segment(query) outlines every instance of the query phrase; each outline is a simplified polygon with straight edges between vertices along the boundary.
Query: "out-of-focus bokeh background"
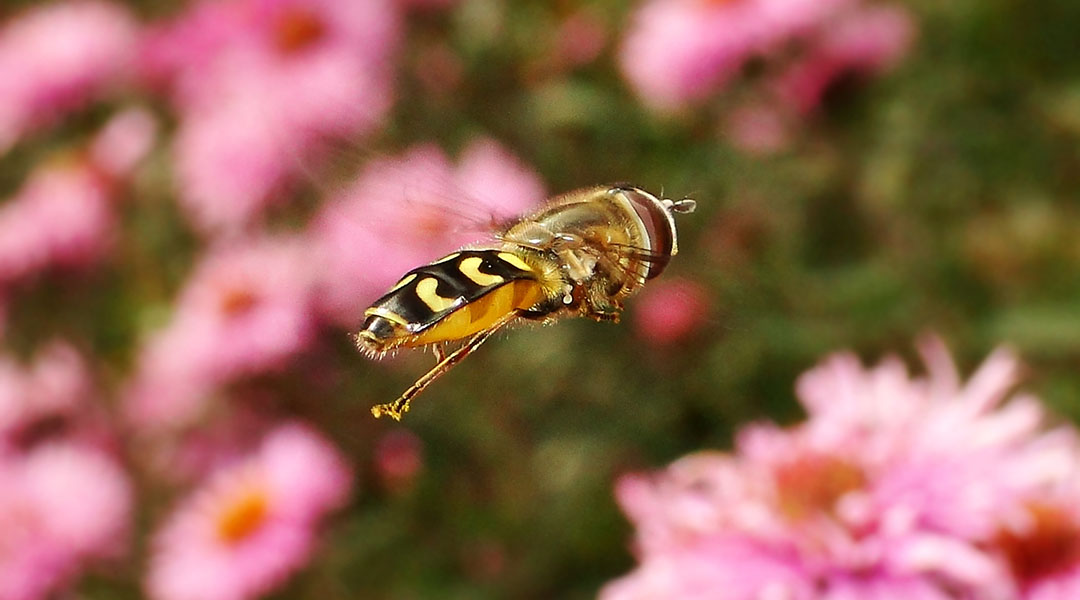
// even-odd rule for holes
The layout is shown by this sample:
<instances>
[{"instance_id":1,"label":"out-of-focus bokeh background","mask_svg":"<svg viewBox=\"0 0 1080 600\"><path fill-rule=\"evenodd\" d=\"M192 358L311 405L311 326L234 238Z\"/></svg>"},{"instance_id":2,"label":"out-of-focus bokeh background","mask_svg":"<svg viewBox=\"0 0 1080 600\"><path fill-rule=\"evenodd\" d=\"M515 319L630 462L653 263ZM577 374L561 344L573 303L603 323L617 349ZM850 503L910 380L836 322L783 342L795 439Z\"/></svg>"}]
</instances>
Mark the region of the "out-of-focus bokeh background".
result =
<instances>
[{"instance_id":1,"label":"out-of-focus bokeh background","mask_svg":"<svg viewBox=\"0 0 1080 600\"><path fill-rule=\"evenodd\" d=\"M1080 587L1080 457L1069 422L1080 416L1080 8L1075 0L566 0L544 3L483 0L4 1L0 21L0 599L127 598L226 600L253 598L659 598L857 597L1072 598ZM402 423L371 418L370 406L391 400L432 364L430 352L375 363L358 354L351 340L366 307L403 273L477 237L476 222L525 212L548 194L619 180L698 201L697 213L679 217L680 255L632 301L619 325L573 321L501 334L421 396ZM642 475L702 449L735 454L695 454L656 476ZM962 383L1002 343L1014 349L994 354L968 386ZM1015 383L1031 395L1001 404Z\"/></svg>"}]
</instances>

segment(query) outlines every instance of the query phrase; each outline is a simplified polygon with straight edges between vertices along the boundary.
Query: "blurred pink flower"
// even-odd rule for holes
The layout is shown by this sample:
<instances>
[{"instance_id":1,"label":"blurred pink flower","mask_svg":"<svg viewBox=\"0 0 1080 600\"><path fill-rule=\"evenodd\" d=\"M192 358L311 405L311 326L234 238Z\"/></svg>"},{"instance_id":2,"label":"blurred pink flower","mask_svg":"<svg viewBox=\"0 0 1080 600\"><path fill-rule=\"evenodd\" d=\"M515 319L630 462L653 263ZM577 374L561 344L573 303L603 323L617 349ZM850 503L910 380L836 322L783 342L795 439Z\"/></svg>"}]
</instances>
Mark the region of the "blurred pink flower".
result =
<instances>
[{"instance_id":1,"label":"blurred pink flower","mask_svg":"<svg viewBox=\"0 0 1080 600\"><path fill-rule=\"evenodd\" d=\"M182 202L196 224L209 230L235 229L248 223L299 173L304 159L325 138L354 138L374 129L391 106L391 59L399 33L398 11L390 0L347 1L341 0L227 0L198 3L188 14L148 35L144 74L168 88L182 116L174 148Z\"/></svg>"},{"instance_id":2,"label":"blurred pink flower","mask_svg":"<svg viewBox=\"0 0 1080 600\"><path fill-rule=\"evenodd\" d=\"M374 451L374 463L376 472L385 487L394 492L405 492L412 488L416 478L423 468L423 443L421 439L409 431L403 429L391 431L384 435L377 441Z\"/></svg>"},{"instance_id":3,"label":"blurred pink flower","mask_svg":"<svg viewBox=\"0 0 1080 600\"><path fill-rule=\"evenodd\" d=\"M311 226L310 235L319 254L320 287L319 300L324 311L339 323L348 326L357 325L366 306L406 272L489 233L492 225L530 209L544 197L544 188L537 174L492 140L479 140L466 147L455 169L442 151L432 145L418 146L399 157L372 161L351 185L326 204Z\"/></svg>"},{"instance_id":4,"label":"blurred pink flower","mask_svg":"<svg viewBox=\"0 0 1080 600\"><path fill-rule=\"evenodd\" d=\"M158 125L156 119L150 111L141 107L129 107L115 114L94 137L88 151L90 161L103 173L114 179L122 179L130 175L139 162L150 152L156 140Z\"/></svg>"},{"instance_id":5,"label":"blurred pink flower","mask_svg":"<svg viewBox=\"0 0 1080 600\"><path fill-rule=\"evenodd\" d=\"M84 361L74 349L66 343L57 341L49 344L39 351L30 365L25 366L8 357L0 357L0 450L7 446L18 447L35 440L25 439L44 432L36 431L56 419L69 419L80 414L85 415L92 412L87 405L93 390L90 374Z\"/></svg>"},{"instance_id":6,"label":"blurred pink flower","mask_svg":"<svg viewBox=\"0 0 1080 600\"><path fill-rule=\"evenodd\" d=\"M0 28L0 156L21 136L36 128L49 124L70 111L79 109L129 75L137 36L135 20L123 6L96 0L74 0L37 6L17 15Z\"/></svg>"},{"instance_id":7,"label":"blurred pink flower","mask_svg":"<svg viewBox=\"0 0 1080 600\"><path fill-rule=\"evenodd\" d=\"M780 100L786 105L798 112L806 113L818 108L829 88L849 76L868 76L892 67L908 51L914 32L914 26L908 11L888 6L874 6L849 13L823 29L816 44L807 54L786 70L773 85Z\"/></svg>"},{"instance_id":8,"label":"blurred pink flower","mask_svg":"<svg viewBox=\"0 0 1080 600\"><path fill-rule=\"evenodd\" d=\"M640 569L605 588L602 599L670 597L709 598L722 589L726 598L784 597L789 598L1005 598L1026 597L1036 581L1052 585L1080 580L1080 522L1073 511L1052 511L1047 522L1065 524L1053 546L1079 549L1055 560L1055 570L1025 580L1017 577L1017 556L1048 555L1042 512L1027 509L1065 486L1074 504L1080 487L1080 452L1073 429L1042 430L1043 412L1036 399L1021 395L1005 401L1018 373L1017 361L1008 351L998 351L963 386L941 342L931 339L920 346L929 371L925 378L912 378L895 358L867 370L850 354L833 357L800 378L797 393L808 413L807 422L789 429L757 424L741 432L735 454L703 453L683 458L658 476L625 476L616 487L618 500L636 526ZM1026 514L1036 514L1015 531L1005 525Z\"/></svg>"},{"instance_id":9,"label":"blurred pink flower","mask_svg":"<svg viewBox=\"0 0 1080 600\"><path fill-rule=\"evenodd\" d=\"M97 261L108 247L113 233L114 221L107 182L85 161L69 161L38 167L15 196L0 207L0 285L8 284L50 267L83 267Z\"/></svg>"},{"instance_id":10,"label":"blurred pink flower","mask_svg":"<svg viewBox=\"0 0 1080 600\"><path fill-rule=\"evenodd\" d=\"M683 341L701 328L702 324L709 316L710 304L708 293L701 285L693 281L684 279L664 279L655 282L644 288L639 297L633 304L634 326L637 334L643 339L658 346L666 346Z\"/></svg>"},{"instance_id":11,"label":"blurred pink flower","mask_svg":"<svg viewBox=\"0 0 1080 600\"><path fill-rule=\"evenodd\" d=\"M195 269L179 296L173 316L165 328L152 334L140 351L136 376L128 391L128 414L141 425L183 422L197 416L205 401L216 387L233 379L278 369L310 342L315 323L312 308L312 278L310 254L298 240L286 238L264 238L255 240L229 242L209 251Z\"/></svg>"},{"instance_id":12,"label":"blurred pink flower","mask_svg":"<svg viewBox=\"0 0 1080 600\"><path fill-rule=\"evenodd\" d=\"M269 434L254 454L213 474L206 483L183 502L154 536L152 561L145 583L148 596L156 600L239 600L261 596L276 588L309 560L316 540L316 528L324 514L344 504L350 489L350 471L336 450L315 432L302 425L284 425Z\"/></svg>"},{"instance_id":13,"label":"blurred pink flower","mask_svg":"<svg viewBox=\"0 0 1080 600\"><path fill-rule=\"evenodd\" d=\"M127 477L113 459L94 449L66 442L51 442L37 447L27 454L0 454L0 600L28 600L52 597L52 592L70 582L92 560L118 558L126 548L132 509L132 489Z\"/></svg>"},{"instance_id":14,"label":"blurred pink flower","mask_svg":"<svg viewBox=\"0 0 1080 600\"><path fill-rule=\"evenodd\" d=\"M648 0L636 12L619 54L620 65L625 76L645 102L660 110L676 110L704 99L725 86L750 57L778 49L785 42L808 31L831 17L856 0L733 0L720 2L704 0Z\"/></svg>"},{"instance_id":15,"label":"blurred pink flower","mask_svg":"<svg viewBox=\"0 0 1080 600\"><path fill-rule=\"evenodd\" d=\"M768 155L781 151L789 145L791 136L789 123L782 111L765 103L754 103L735 108L727 115L724 134L737 148L751 155Z\"/></svg>"},{"instance_id":16,"label":"blurred pink flower","mask_svg":"<svg viewBox=\"0 0 1080 600\"><path fill-rule=\"evenodd\" d=\"M553 37L552 59L561 67L576 67L590 63L597 59L608 43L610 33L606 22L597 15L585 8L572 13L560 21Z\"/></svg>"}]
</instances>

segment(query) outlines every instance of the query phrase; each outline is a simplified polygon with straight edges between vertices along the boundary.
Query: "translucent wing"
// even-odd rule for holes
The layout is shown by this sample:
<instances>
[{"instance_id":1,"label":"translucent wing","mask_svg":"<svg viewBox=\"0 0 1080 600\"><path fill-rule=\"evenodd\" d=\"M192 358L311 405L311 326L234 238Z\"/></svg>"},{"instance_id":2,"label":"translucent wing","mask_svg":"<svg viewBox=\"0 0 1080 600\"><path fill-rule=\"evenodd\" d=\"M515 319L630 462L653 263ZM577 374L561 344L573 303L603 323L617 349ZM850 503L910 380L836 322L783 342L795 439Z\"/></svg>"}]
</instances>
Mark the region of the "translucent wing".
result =
<instances>
[{"instance_id":1,"label":"translucent wing","mask_svg":"<svg viewBox=\"0 0 1080 600\"><path fill-rule=\"evenodd\" d=\"M357 324L369 302L387 290L404 272L431 261L455 249L490 236L499 224L533 208L545 197L539 178L493 140L478 140L464 149L456 165L435 145L420 145L394 156L377 156L365 161L354 177L329 188L309 227L309 236L316 248L324 282L319 299L327 313L347 327Z\"/></svg>"}]
</instances>

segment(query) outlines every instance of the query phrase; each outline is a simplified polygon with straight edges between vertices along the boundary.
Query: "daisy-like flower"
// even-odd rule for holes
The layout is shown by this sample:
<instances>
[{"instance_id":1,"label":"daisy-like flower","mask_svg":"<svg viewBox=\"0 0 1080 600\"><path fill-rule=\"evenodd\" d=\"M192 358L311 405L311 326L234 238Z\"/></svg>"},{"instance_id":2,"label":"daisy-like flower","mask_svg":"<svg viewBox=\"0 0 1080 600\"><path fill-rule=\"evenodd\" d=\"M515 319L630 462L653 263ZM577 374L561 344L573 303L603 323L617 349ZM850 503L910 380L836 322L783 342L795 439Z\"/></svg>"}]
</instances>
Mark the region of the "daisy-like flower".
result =
<instances>
[{"instance_id":1,"label":"daisy-like flower","mask_svg":"<svg viewBox=\"0 0 1080 600\"><path fill-rule=\"evenodd\" d=\"M12 199L0 206L0 285L22 279L50 267L82 267L93 263L106 251L111 241L114 225L109 186L87 161L70 160L39 167Z\"/></svg>"},{"instance_id":2,"label":"daisy-like flower","mask_svg":"<svg viewBox=\"0 0 1080 600\"><path fill-rule=\"evenodd\" d=\"M618 500L637 527L636 548L642 564L634 573L605 587L602 598L737 598L1059 598L1080 579L1080 530L1074 509L1080 462L1075 432L1070 428L1044 430L1041 405L1029 396L1007 397L1018 373L1018 361L1007 351L997 352L963 385L941 343L933 339L921 345L929 375L913 379L895 358L867 370L851 355L836 356L801 377L796 389L809 417L804 424L784 429L769 425L752 426L740 433L735 454L703 453L681 459L658 476L625 476L616 487Z\"/></svg>"},{"instance_id":3,"label":"daisy-like flower","mask_svg":"<svg viewBox=\"0 0 1080 600\"><path fill-rule=\"evenodd\" d=\"M402 274L489 233L492 225L534 207L544 196L544 188L538 176L497 143L483 138L466 147L455 168L441 150L431 144L417 147L398 157L379 160L368 165L354 182L326 205L314 221L309 233L320 257L318 271L323 274L319 298L322 309L338 323L348 326L357 325L368 302L384 292Z\"/></svg>"},{"instance_id":4,"label":"daisy-like flower","mask_svg":"<svg viewBox=\"0 0 1080 600\"><path fill-rule=\"evenodd\" d=\"M398 10L390 0L343 1L337 0L229 0L197 3L186 15L148 35L144 74L168 90L181 116L174 149L182 203L197 225L208 230L234 230L250 222L295 177L312 145L326 137L354 139L375 128L390 106L392 97L390 65L400 28Z\"/></svg>"},{"instance_id":5,"label":"daisy-like flower","mask_svg":"<svg viewBox=\"0 0 1080 600\"><path fill-rule=\"evenodd\" d=\"M87 566L95 561L116 559L125 551L131 518L132 492L127 476L112 458L91 447L68 442L50 442L36 447L27 454L0 453L0 597L4 600L29 600L43 598L72 581Z\"/></svg>"},{"instance_id":6,"label":"daisy-like flower","mask_svg":"<svg viewBox=\"0 0 1080 600\"><path fill-rule=\"evenodd\" d=\"M297 240L282 238L263 238L253 241L228 243L210 251L196 268L179 296L171 321L165 328L152 334L140 352L136 376L128 392L129 414L140 425L184 422L197 416L204 400L216 387L233 379L278 369L309 342L313 333L312 288L313 276L308 252Z\"/></svg>"},{"instance_id":7,"label":"daisy-like flower","mask_svg":"<svg viewBox=\"0 0 1080 600\"><path fill-rule=\"evenodd\" d=\"M38 6L16 16L0 28L0 156L21 136L36 128L52 123L71 110L77 110L119 83L130 74L137 33L135 20L122 6L95 0L72 0Z\"/></svg>"},{"instance_id":8,"label":"daisy-like flower","mask_svg":"<svg viewBox=\"0 0 1080 600\"><path fill-rule=\"evenodd\" d=\"M147 595L155 600L239 600L258 597L272 591L309 560L316 541L318 523L326 513L342 505L350 491L350 472L335 449L307 427L290 423L270 432L256 453L211 475L208 481L181 504L154 537L152 562L145 584Z\"/></svg>"}]
</instances>

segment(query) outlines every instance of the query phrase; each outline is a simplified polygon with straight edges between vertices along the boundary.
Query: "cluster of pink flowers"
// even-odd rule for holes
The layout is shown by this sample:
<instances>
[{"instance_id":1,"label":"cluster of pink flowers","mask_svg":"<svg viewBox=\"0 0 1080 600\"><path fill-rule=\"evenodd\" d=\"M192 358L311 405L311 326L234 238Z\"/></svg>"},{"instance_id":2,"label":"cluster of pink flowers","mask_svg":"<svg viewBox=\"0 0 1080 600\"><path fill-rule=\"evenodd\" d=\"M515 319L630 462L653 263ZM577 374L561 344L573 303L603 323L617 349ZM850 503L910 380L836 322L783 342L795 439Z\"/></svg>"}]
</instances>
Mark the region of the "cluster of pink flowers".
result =
<instances>
[{"instance_id":1,"label":"cluster of pink flowers","mask_svg":"<svg viewBox=\"0 0 1080 600\"><path fill-rule=\"evenodd\" d=\"M1066 599L1080 595L1080 447L1072 427L1045 428L1045 415L1037 399L1024 395L1008 396L1020 372L1016 358L1006 350L996 351L964 385L940 340L930 339L920 346L929 374L912 378L895 358L867 370L851 354L832 357L800 378L796 391L809 416L803 424L788 428L762 424L742 430L734 453L702 452L681 459L659 474L624 476L617 485L617 499L636 527L635 547L641 567L602 590L604 600L643 598L934 598L995 598Z\"/></svg>"},{"instance_id":2,"label":"cluster of pink flowers","mask_svg":"<svg viewBox=\"0 0 1080 600\"><path fill-rule=\"evenodd\" d=\"M388 110L392 100L390 61L400 31L398 11L390 0L347 2L336 0L229 0L201 2L174 22L157 27L147 35L142 74L152 84L166 91L181 118L174 147L180 199L195 223L205 230L228 231L246 227L270 202L276 199L304 166L300 157L309 155L325 139L353 139L374 129Z\"/></svg>"},{"instance_id":3,"label":"cluster of pink flowers","mask_svg":"<svg viewBox=\"0 0 1080 600\"><path fill-rule=\"evenodd\" d=\"M25 366L8 357L0 358L0 597L4 600L27 600L46 597L68 583L91 564L121 558L127 547L133 497L128 477L111 451L110 437L103 426L89 373L83 359L67 344L55 342L40 351L32 364Z\"/></svg>"},{"instance_id":4,"label":"cluster of pink flowers","mask_svg":"<svg viewBox=\"0 0 1080 600\"><path fill-rule=\"evenodd\" d=\"M130 108L114 115L91 140L87 148L80 153L59 157L51 162L36 166L19 190L0 205L0 304L12 286L31 280L40 273L59 269L83 270L98 264L108 253L116 235L115 205L121 185L129 178L137 164L150 151L156 136L156 121L144 109ZM0 323L6 319L0 313Z\"/></svg>"},{"instance_id":5,"label":"cluster of pink flowers","mask_svg":"<svg viewBox=\"0 0 1080 600\"><path fill-rule=\"evenodd\" d=\"M0 27L0 157L23 136L41 127L54 123L70 111L77 110L116 89L130 73L132 59L137 45L137 27L134 19L122 6L97 0L71 0L36 7L16 17Z\"/></svg>"},{"instance_id":6,"label":"cluster of pink flowers","mask_svg":"<svg viewBox=\"0 0 1080 600\"><path fill-rule=\"evenodd\" d=\"M139 354L136 372L127 392L127 411L133 423L141 427L173 427L189 424L199 417L214 393L221 386L235 379L279 369L309 343L315 328L312 291L313 275L309 253L299 239L269 238L227 241L205 253L181 292L169 324L149 336Z\"/></svg>"},{"instance_id":7,"label":"cluster of pink flowers","mask_svg":"<svg viewBox=\"0 0 1080 600\"><path fill-rule=\"evenodd\" d=\"M765 74L749 102L731 111L725 129L734 143L750 151L774 151L786 143L789 124L819 107L830 86L843 82L849 75L869 75L888 69L901 58L909 46L914 27L909 13L897 6L868 5L856 0L648 0L637 11L619 53L623 74L646 103L661 111L676 111L704 102L733 84L751 59L763 60Z\"/></svg>"}]
</instances>

